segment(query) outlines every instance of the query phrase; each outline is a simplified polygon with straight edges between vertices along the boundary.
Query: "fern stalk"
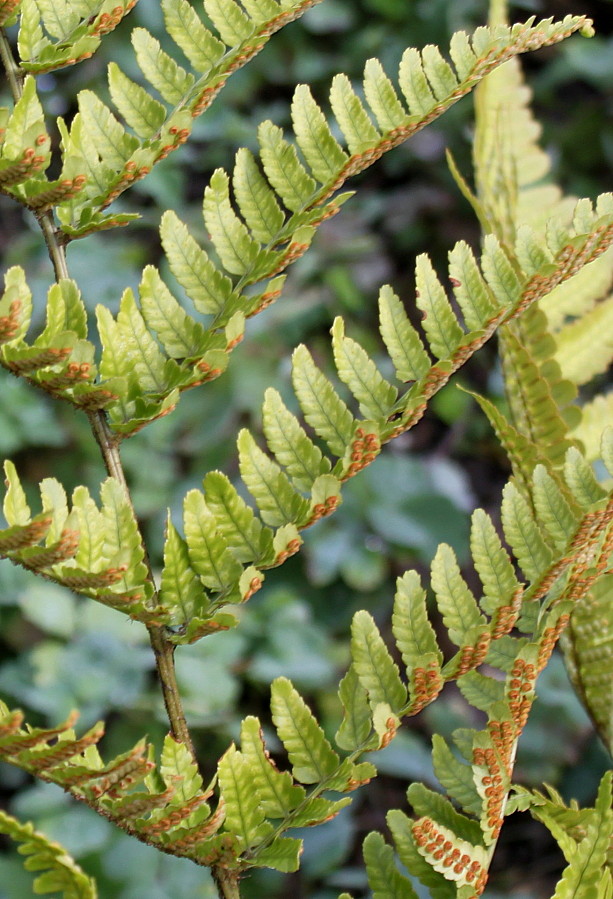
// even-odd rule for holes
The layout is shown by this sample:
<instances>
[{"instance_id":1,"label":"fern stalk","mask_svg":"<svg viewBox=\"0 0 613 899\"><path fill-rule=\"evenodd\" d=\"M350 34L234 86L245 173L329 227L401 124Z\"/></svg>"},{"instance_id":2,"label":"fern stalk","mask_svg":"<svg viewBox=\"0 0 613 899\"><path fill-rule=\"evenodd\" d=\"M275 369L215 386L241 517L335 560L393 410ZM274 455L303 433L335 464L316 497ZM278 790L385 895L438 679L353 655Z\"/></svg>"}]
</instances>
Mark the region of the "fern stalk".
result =
<instances>
[{"instance_id":1,"label":"fern stalk","mask_svg":"<svg viewBox=\"0 0 613 899\"><path fill-rule=\"evenodd\" d=\"M196 762L195 751L186 720L181 697L177 682L174 660L175 645L165 638L162 627L148 624L147 629L156 664L157 672L172 736L187 747ZM120 483L132 510L133 504L119 452L118 441L109 428L104 410L96 410L88 413L91 428L102 455L108 474ZM46 211L36 215L53 266L56 282L70 278L67 264L64 241L60 239L53 212ZM23 91L23 81L4 30L0 28L0 54L7 76L15 104L21 98ZM154 588L152 602L155 606L157 591L150 562L147 555L144 539L141 532L141 542L145 551L145 561L148 571L148 578Z\"/></svg>"}]
</instances>

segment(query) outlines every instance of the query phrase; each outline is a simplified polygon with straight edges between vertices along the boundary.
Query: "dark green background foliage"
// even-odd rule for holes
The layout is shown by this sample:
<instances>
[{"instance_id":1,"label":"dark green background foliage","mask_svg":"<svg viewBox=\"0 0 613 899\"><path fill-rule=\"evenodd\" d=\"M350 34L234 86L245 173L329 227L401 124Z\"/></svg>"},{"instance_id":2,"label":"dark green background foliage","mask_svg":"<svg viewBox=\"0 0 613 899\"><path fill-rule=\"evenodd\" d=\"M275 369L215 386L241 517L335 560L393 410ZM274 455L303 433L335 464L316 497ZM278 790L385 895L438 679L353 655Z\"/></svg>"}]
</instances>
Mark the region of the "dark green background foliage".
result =
<instances>
[{"instance_id":1,"label":"dark green background foliage","mask_svg":"<svg viewBox=\"0 0 613 899\"><path fill-rule=\"evenodd\" d=\"M205 773L237 732L241 715L252 712L267 718L268 686L276 675L287 674L317 707L324 724L337 725L336 687L347 658L347 627L356 608L367 608L384 626L391 606L394 578L410 565L424 571L439 541L449 542L466 561L469 511L478 503L494 513L507 469L483 417L453 383L441 392L417 430L388 447L381 459L347 487L341 511L305 534L304 552L270 576L238 629L178 650L176 667ZM160 564L166 506L178 513L183 494L213 468L236 474L233 438L241 424L255 428L265 386L287 383L290 351L304 340L321 362L329 353L327 331L335 314L345 314L355 335L372 355L376 293L385 280L410 299L414 255L427 250L439 266L456 239L476 240L476 227L445 166L444 149L450 146L463 172L470 169L471 99L467 99L357 180L358 196L321 232L307 256L292 270L284 299L250 324L247 338L221 380L185 395L177 410L123 445L123 457L154 562ZM122 198L122 210L138 211L143 218L127 232L94 235L69 247L68 264L91 310L100 301L115 310L124 286L136 286L143 264L161 262L157 228L162 210L172 208L201 235L201 194L215 166L229 167L238 146L254 147L257 124L267 117L287 126L289 100L296 82L311 82L316 99L325 104L328 84L337 70L359 79L365 58L376 54L391 72L406 45L447 44L451 32L483 23L485 0L327 0L277 35L258 57L232 79L219 100L195 127L192 140ZM165 730L163 709L152 679L152 659L144 629L110 610L4 563L0 564L0 694L27 710L30 722L51 723L80 707L83 727L102 717L108 721L107 754L119 753L145 733L159 743ZM527 58L528 74L558 182L568 191L590 197L607 188L613 157L613 38L610 33L611 3L606 0L525 0L513 10L514 18L585 13L594 17L598 36L590 42L575 40ZM245 896L332 898L345 888L359 895L365 884L357 850L362 832L383 824L384 809L405 804L404 789L412 778L432 783L427 737L435 729L444 735L465 722L465 705L452 690L419 717L377 759L382 776L336 820L307 834L302 870L290 880L263 870L245 883ZM103 899L204 899L215 895L205 870L149 849L121 834L88 809L75 807L56 787L28 784L19 770L0 766L0 803L60 839L97 880ZM48 400L0 370L0 455L14 458L25 484L55 475L69 488L84 482L95 491L104 474L85 417ZM554 784L565 796L591 802L605 760L557 656L540 680L539 699L521 744L517 773L526 785ZM537 824L523 819L505 829L488 896L549 897L561 861ZM136 76L129 40L130 27L141 23L160 37L154 5L144 1L90 62L44 78L48 114L69 116L76 89L100 89L109 53L129 75ZM40 306L52 275L44 247L32 222L4 200L0 206L2 265L23 264ZM20 899L31 894L31 878L15 855L0 855L0 899ZM461 382L497 396L499 379L492 350L486 347L461 373Z\"/></svg>"}]
</instances>

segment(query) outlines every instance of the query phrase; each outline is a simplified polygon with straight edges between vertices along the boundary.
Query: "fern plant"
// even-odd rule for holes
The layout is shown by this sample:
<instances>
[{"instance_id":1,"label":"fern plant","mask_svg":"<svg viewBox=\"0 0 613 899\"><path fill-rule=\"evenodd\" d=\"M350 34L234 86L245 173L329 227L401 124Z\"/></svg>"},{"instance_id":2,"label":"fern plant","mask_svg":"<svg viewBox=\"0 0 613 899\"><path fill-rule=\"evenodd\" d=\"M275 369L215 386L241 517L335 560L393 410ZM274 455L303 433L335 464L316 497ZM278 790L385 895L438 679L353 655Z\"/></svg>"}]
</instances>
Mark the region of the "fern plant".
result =
<instances>
[{"instance_id":1,"label":"fern plant","mask_svg":"<svg viewBox=\"0 0 613 899\"><path fill-rule=\"evenodd\" d=\"M107 68L110 105L89 89L78 92L73 120L58 119L56 142L40 99L36 78L90 58L134 5L134 0L2 0L0 51L14 102L1 112L0 191L35 216L54 268L44 328L31 335L32 297L22 267L8 268L0 308L0 362L9 372L86 415L108 472L97 499L82 485L69 496L57 479L42 480L38 508L31 509L15 465L8 460L0 551L15 564L128 616L147 629L170 727L159 759L145 738L108 762L98 752L102 724L77 735L74 716L51 729L29 726L20 712L0 703L0 758L66 791L139 841L211 869L220 897L237 899L243 874L258 867L297 871L302 841L287 831L325 822L350 802L349 794L377 775L372 753L388 745L404 721L435 701L446 683L455 682L470 705L485 714L484 728L456 730L453 747L435 736L432 759L442 793L414 783L407 793L415 817L393 809L387 819L394 847L372 832L363 845L368 879L376 899L417 895L395 858L438 899L481 896L504 818L515 808L528 809L551 829L569 863L554 895L611 897L611 779L604 777L594 809L567 808L555 791L533 793L512 784L516 748L535 697L536 681L561 636L572 678L603 739L611 748L611 681L602 677L613 646L610 597L613 526L613 432L604 427L611 411L610 394L577 404L577 387L606 369L612 353L603 327L609 318L613 196L574 201L542 181L547 168L516 57L593 29L584 15L507 26L504 6L493 2L488 26L453 35L447 58L435 46L406 50L394 82L376 58L366 62L361 90L340 74L331 82L328 119L306 85L297 86L292 103L293 137L268 121L258 128L259 155L239 149L231 173L218 168L204 192L202 211L209 242L202 247L172 209L162 215L159 235L169 268L194 309L177 300L155 266L145 266L137 293L127 287L116 315L100 304L94 330L66 257L68 245L93 233L131 224L134 215L112 209L116 199L189 138L195 118L205 112L232 74L317 0L204 0L203 9L184 0L161 0L162 14L179 62L143 27L130 35L140 76L135 82L114 62ZM332 741L287 677L271 686L271 722L288 760L281 770L272 760L263 735L268 723L249 715L207 784L200 771L174 670L175 651L238 625L238 608L259 591L266 573L300 551L303 531L338 508L343 484L375 460L383 445L417 425L433 396L497 332L508 399L508 415L479 396L514 469L501 503L504 542L484 510L472 515L471 554L481 588L477 596L464 579L452 547L442 544L432 562L430 588L446 634L443 642L432 625L426 590L414 570L398 578L390 648L369 612L357 612L351 627L351 662L338 688L343 720ZM174 409L185 389L202 388L223 374L251 319L281 295L287 267L307 251L318 227L351 198L344 183L426 126L476 88L475 189L449 160L460 189L473 205L484 234L479 254L462 241L449 252L448 290L425 255L416 260L414 301L424 318L419 331L390 285L379 290L380 334L394 382L387 379L338 317L331 331L337 379L330 380L304 345L293 353L292 380L300 418L271 386L262 407L265 449L246 428L236 440L243 490L220 471L203 472L203 488L186 493L181 522L168 515L161 574L152 567L122 465L121 442ZM21 843L30 869L43 869L34 890L93 898L96 885L56 844L2 812L0 830Z\"/></svg>"}]
</instances>

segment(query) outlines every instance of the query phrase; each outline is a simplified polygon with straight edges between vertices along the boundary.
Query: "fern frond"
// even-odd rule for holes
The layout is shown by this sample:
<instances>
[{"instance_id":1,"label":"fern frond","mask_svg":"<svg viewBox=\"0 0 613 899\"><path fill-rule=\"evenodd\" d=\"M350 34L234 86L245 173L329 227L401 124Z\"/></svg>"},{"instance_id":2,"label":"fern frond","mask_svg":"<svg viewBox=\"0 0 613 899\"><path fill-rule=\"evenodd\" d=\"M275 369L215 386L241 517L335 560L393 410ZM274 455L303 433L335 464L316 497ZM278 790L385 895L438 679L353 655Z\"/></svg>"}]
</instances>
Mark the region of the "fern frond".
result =
<instances>
[{"instance_id":1,"label":"fern frond","mask_svg":"<svg viewBox=\"0 0 613 899\"><path fill-rule=\"evenodd\" d=\"M101 508L97 507L86 488L80 486L73 492L71 509L63 489L56 479L45 479L41 484L42 512L32 516L13 463L6 461L5 466L7 489L4 501L4 515L9 526L0 532L0 554L17 564L145 622L166 621L162 606L151 606L152 586L148 583L143 549L133 511L116 480L110 477L101 485Z\"/></svg>"},{"instance_id":2,"label":"fern frond","mask_svg":"<svg viewBox=\"0 0 613 899\"><path fill-rule=\"evenodd\" d=\"M24 864L26 870L37 871L44 870L34 880L34 890L37 894L61 892L63 899L96 899L97 893L95 882L89 878L60 844L50 840L34 829L33 825L21 823L16 819L0 809L0 833L4 833L20 844L18 851L26 857Z\"/></svg>"}]
</instances>

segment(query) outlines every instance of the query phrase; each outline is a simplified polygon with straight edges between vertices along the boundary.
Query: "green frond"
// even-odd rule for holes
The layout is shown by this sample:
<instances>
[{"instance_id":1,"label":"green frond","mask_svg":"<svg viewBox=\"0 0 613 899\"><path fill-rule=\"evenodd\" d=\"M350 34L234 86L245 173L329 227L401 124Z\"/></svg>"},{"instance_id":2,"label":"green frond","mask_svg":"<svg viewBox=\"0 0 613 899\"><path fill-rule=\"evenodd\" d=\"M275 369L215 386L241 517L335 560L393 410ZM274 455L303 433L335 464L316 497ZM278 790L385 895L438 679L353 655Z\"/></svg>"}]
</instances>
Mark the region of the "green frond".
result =
<instances>
[{"instance_id":1,"label":"green frond","mask_svg":"<svg viewBox=\"0 0 613 899\"><path fill-rule=\"evenodd\" d=\"M61 845L50 840L34 828L32 824L23 824L0 809L0 831L19 843L19 853L25 856L24 867L30 871L44 871L34 879L34 890L37 894L61 892L63 899L96 899L97 893L95 882L88 877Z\"/></svg>"},{"instance_id":2,"label":"green frond","mask_svg":"<svg viewBox=\"0 0 613 899\"><path fill-rule=\"evenodd\" d=\"M136 521L127 498L116 480L110 477L101 485L101 506L100 510L84 487L77 488L73 495L71 509L61 484L53 479L44 479L40 486L42 512L33 516L13 464L7 461L5 467L7 488L3 508L8 527L0 532L0 554L15 563L143 621L157 621L163 609L147 605L153 591L148 582L143 549Z\"/></svg>"}]
</instances>

